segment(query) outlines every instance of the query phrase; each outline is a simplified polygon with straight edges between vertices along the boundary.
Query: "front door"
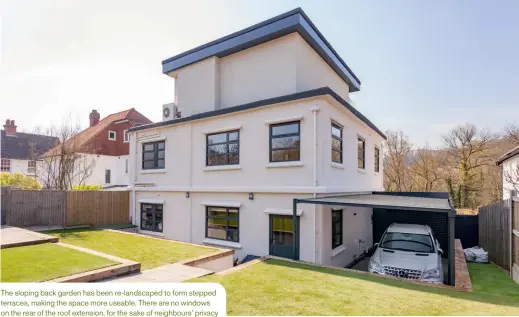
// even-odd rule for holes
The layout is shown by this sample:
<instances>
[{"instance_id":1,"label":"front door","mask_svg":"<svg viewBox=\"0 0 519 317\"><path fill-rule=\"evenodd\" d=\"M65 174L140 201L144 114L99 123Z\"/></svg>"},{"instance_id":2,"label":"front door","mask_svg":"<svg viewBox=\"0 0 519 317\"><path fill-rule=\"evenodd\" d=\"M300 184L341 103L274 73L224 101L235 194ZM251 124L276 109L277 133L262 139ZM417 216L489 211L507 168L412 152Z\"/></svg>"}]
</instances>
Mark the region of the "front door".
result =
<instances>
[{"instance_id":1,"label":"front door","mask_svg":"<svg viewBox=\"0 0 519 317\"><path fill-rule=\"evenodd\" d=\"M293 216L270 215L269 226L269 254L276 256L294 259L299 259L299 241L295 241L293 230ZM293 244L296 243L296 253L295 258L293 252ZM299 229L299 216L297 219L297 226Z\"/></svg>"}]
</instances>

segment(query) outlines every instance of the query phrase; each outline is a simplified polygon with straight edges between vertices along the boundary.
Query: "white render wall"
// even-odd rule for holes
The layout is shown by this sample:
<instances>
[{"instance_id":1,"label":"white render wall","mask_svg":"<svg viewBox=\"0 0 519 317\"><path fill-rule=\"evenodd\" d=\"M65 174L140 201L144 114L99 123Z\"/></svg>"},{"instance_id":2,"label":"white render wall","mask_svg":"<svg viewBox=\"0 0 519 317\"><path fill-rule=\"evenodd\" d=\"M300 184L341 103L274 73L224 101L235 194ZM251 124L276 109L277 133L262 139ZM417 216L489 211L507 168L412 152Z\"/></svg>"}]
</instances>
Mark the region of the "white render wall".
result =
<instances>
[{"instance_id":1,"label":"white render wall","mask_svg":"<svg viewBox=\"0 0 519 317\"><path fill-rule=\"evenodd\" d=\"M211 57L171 72L169 75L175 79L176 102L184 117L194 114L243 104L264 99L286 95L322 87L330 87L344 99L348 101L349 91L348 84L318 55L298 33L293 33L282 37L221 58Z\"/></svg>"},{"instance_id":2,"label":"white render wall","mask_svg":"<svg viewBox=\"0 0 519 317\"><path fill-rule=\"evenodd\" d=\"M507 171L510 175L515 176L516 174L516 170L519 165L519 155L510 158L502 163L502 168L503 190L503 199L507 199L510 198L510 191L515 189L512 183L508 182L505 178L506 173Z\"/></svg>"},{"instance_id":3,"label":"white render wall","mask_svg":"<svg viewBox=\"0 0 519 317\"><path fill-rule=\"evenodd\" d=\"M92 173L88 179L84 184L95 185L109 186L112 185L129 185L129 180L128 173L125 173L125 161L129 156L116 156L96 155L90 154L88 155L91 160L95 160L95 165L93 169ZM105 170L111 170L111 178L110 183L105 183Z\"/></svg>"}]
</instances>

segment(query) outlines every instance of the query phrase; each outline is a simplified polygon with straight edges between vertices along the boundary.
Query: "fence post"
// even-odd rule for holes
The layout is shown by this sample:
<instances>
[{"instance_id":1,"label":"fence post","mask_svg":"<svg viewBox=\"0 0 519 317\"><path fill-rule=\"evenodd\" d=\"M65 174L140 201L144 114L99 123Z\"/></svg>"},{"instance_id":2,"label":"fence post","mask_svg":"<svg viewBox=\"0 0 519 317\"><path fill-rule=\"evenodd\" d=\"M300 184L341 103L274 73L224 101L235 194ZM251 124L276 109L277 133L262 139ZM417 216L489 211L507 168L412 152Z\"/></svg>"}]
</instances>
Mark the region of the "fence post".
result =
<instances>
[{"instance_id":1,"label":"fence post","mask_svg":"<svg viewBox=\"0 0 519 317\"><path fill-rule=\"evenodd\" d=\"M510 229L509 240L510 265L510 269L509 271L512 278L513 280L513 255L514 257L513 250L513 239L514 233L513 235L514 221L514 201L513 196L511 196L510 201L510 209L509 207L510 212L509 219L510 219L509 224L509 231Z\"/></svg>"}]
</instances>

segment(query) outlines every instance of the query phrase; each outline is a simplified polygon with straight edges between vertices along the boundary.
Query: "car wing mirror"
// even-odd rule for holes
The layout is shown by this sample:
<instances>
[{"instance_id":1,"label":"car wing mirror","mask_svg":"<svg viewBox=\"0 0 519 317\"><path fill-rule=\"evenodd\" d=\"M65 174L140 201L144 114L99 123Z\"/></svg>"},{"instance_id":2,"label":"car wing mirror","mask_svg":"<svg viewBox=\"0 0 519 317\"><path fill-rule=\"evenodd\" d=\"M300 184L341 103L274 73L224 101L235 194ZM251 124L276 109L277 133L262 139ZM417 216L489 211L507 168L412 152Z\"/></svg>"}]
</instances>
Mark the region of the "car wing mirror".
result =
<instances>
[{"instance_id":1,"label":"car wing mirror","mask_svg":"<svg viewBox=\"0 0 519 317\"><path fill-rule=\"evenodd\" d=\"M374 244L374 247L376 247L380 244L378 242Z\"/></svg>"},{"instance_id":2,"label":"car wing mirror","mask_svg":"<svg viewBox=\"0 0 519 317\"><path fill-rule=\"evenodd\" d=\"M437 250L438 254L443 255L443 250L440 248L438 248L438 252Z\"/></svg>"}]
</instances>

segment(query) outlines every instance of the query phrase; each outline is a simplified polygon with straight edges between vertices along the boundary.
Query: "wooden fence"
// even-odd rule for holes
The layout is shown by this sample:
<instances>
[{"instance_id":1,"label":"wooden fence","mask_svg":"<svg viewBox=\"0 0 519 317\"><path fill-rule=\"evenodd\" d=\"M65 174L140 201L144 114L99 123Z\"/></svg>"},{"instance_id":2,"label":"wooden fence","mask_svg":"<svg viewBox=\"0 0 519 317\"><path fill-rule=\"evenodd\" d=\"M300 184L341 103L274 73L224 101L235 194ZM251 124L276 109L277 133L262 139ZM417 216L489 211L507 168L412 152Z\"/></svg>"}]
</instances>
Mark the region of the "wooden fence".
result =
<instances>
[{"instance_id":1,"label":"wooden fence","mask_svg":"<svg viewBox=\"0 0 519 317\"><path fill-rule=\"evenodd\" d=\"M512 235L511 240L512 250L511 255L512 253L512 278L519 284L519 197L513 197L512 200L512 214L511 212L512 220L511 218L512 224Z\"/></svg>"},{"instance_id":2,"label":"wooden fence","mask_svg":"<svg viewBox=\"0 0 519 317\"><path fill-rule=\"evenodd\" d=\"M504 269L510 272L511 248L510 250L511 224L511 217L512 199L507 199L479 208L479 242L481 247L488 252L490 261L493 262Z\"/></svg>"},{"instance_id":3,"label":"wooden fence","mask_svg":"<svg viewBox=\"0 0 519 317\"><path fill-rule=\"evenodd\" d=\"M129 223L129 205L130 197L128 191L86 191L22 190L10 189L4 186L1 193L2 197L1 211L3 224L20 227L41 226L61 226L65 227L87 225L100 226L122 224Z\"/></svg>"}]
</instances>

